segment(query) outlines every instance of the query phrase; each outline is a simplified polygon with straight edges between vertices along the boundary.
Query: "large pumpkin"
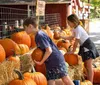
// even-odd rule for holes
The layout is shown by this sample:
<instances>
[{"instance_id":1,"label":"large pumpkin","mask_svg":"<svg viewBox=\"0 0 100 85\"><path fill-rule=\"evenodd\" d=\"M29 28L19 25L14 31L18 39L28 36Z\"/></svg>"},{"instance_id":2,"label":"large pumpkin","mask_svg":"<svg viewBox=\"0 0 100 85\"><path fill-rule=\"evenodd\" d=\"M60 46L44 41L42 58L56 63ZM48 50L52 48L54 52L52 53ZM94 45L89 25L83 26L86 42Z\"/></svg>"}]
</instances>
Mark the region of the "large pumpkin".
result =
<instances>
[{"instance_id":1,"label":"large pumpkin","mask_svg":"<svg viewBox=\"0 0 100 85\"><path fill-rule=\"evenodd\" d=\"M18 74L19 78L17 79L15 79L11 81L8 85L37 85L31 78L25 77L18 71L14 71Z\"/></svg>"},{"instance_id":2,"label":"large pumpkin","mask_svg":"<svg viewBox=\"0 0 100 85\"><path fill-rule=\"evenodd\" d=\"M32 33L30 34L31 42L31 46L32 48L36 47L35 38L35 37L34 33Z\"/></svg>"},{"instance_id":3,"label":"large pumpkin","mask_svg":"<svg viewBox=\"0 0 100 85\"><path fill-rule=\"evenodd\" d=\"M0 62L3 62L5 60L6 54L4 48L3 49L2 45L0 45Z\"/></svg>"},{"instance_id":4,"label":"large pumpkin","mask_svg":"<svg viewBox=\"0 0 100 85\"><path fill-rule=\"evenodd\" d=\"M13 40L18 44L26 44L29 48L31 45L31 41L30 36L24 31L20 31L22 32L15 33L11 35L11 39Z\"/></svg>"},{"instance_id":5,"label":"large pumpkin","mask_svg":"<svg viewBox=\"0 0 100 85\"><path fill-rule=\"evenodd\" d=\"M60 47L64 47L67 51L70 45L71 45L69 41L67 40L59 40L57 44L58 49Z\"/></svg>"},{"instance_id":6,"label":"large pumpkin","mask_svg":"<svg viewBox=\"0 0 100 85\"><path fill-rule=\"evenodd\" d=\"M6 53L6 55L7 57L11 55L13 55L13 52L12 51L13 49L16 54L20 54L20 48L19 47L13 40L9 39L5 38L7 39L2 39L1 38L0 43L3 47Z\"/></svg>"},{"instance_id":7,"label":"large pumpkin","mask_svg":"<svg viewBox=\"0 0 100 85\"><path fill-rule=\"evenodd\" d=\"M78 64L79 56L76 54L70 54L66 53L64 56L66 62L70 65L77 65Z\"/></svg>"},{"instance_id":8,"label":"large pumpkin","mask_svg":"<svg viewBox=\"0 0 100 85\"><path fill-rule=\"evenodd\" d=\"M33 61L36 60L37 61L41 61L44 53L43 52L41 49L37 48L33 51L33 52L31 56L32 56ZM46 69L45 64L39 65L36 64L35 67L36 71L39 72L44 73L42 74L46 75Z\"/></svg>"},{"instance_id":9,"label":"large pumpkin","mask_svg":"<svg viewBox=\"0 0 100 85\"><path fill-rule=\"evenodd\" d=\"M19 46L21 53L19 54L24 54L28 52L29 51L29 47L27 45L23 44L19 44L18 46Z\"/></svg>"},{"instance_id":10,"label":"large pumpkin","mask_svg":"<svg viewBox=\"0 0 100 85\"><path fill-rule=\"evenodd\" d=\"M47 79L46 78L42 73L38 72L31 73L27 72L28 73L24 73L24 77L33 78L31 79L35 81L37 85L47 85Z\"/></svg>"}]
</instances>

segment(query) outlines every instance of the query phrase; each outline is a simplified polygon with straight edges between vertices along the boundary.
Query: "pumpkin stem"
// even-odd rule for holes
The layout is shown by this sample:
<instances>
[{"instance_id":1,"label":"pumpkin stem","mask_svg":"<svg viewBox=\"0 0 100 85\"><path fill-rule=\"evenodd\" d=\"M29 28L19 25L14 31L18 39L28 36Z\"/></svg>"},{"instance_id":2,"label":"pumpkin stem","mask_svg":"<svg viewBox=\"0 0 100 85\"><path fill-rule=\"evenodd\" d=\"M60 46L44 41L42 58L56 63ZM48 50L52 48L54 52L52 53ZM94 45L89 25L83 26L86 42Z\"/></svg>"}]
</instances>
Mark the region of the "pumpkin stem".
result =
<instances>
[{"instance_id":1,"label":"pumpkin stem","mask_svg":"<svg viewBox=\"0 0 100 85\"><path fill-rule=\"evenodd\" d=\"M82 76L81 75L82 82L85 81L85 78Z\"/></svg>"},{"instance_id":2,"label":"pumpkin stem","mask_svg":"<svg viewBox=\"0 0 100 85\"><path fill-rule=\"evenodd\" d=\"M12 51L14 56L16 56L15 52L12 48L11 51Z\"/></svg>"},{"instance_id":3,"label":"pumpkin stem","mask_svg":"<svg viewBox=\"0 0 100 85\"><path fill-rule=\"evenodd\" d=\"M21 72L16 69L14 69L14 72L18 75L20 80L23 80L24 78L24 77Z\"/></svg>"},{"instance_id":4,"label":"pumpkin stem","mask_svg":"<svg viewBox=\"0 0 100 85\"><path fill-rule=\"evenodd\" d=\"M93 64L94 68L98 68L97 67L93 62L92 66Z\"/></svg>"},{"instance_id":5,"label":"pumpkin stem","mask_svg":"<svg viewBox=\"0 0 100 85\"><path fill-rule=\"evenodd\" d=\"M64 43L66 43L66 41L64 40L61 41Z\"/></svg>"},{"instance_id":6,"label":"pumpkin stem","mask_svg":"<svg viewBox=\"0 0 100 85\"><path fill-rule=\"evenodd\" d=\"M67 52L70 52L71 50L71 46L73 45L70 45L67 50Z\"/></svg>"},{"instance_id":7,"label":"pumpkin stem","mask_svg":"<svg viewBox=\"0 0 100 85\"><path fill-rule=\"evenodd\" d=\"M33 65L31 63L31 69L30 67L29 72L33 73L36 72Z\"/></svg>"}]
</instances>

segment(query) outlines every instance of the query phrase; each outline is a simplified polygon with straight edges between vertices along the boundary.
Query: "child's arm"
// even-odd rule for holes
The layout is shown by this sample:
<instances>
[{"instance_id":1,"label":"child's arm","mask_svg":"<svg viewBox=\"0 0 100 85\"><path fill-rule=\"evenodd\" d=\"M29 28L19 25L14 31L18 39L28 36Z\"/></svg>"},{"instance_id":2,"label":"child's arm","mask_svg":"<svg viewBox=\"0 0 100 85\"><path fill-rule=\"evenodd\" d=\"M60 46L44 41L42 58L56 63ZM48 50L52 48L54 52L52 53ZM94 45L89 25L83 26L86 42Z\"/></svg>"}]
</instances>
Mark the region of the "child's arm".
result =
<instances>
[{"instance_id":1,"label":"child's arm","mask_svg":"<svg viewBox=\"0 0 100 85\"><path fill-rule=\"evenodd\" d=\"M74 53L75 52L79 42L79 39L75 39L75 43L74 43L72 52Z\"/></svg>"},{"instance_id":2,"label":"child's arm","mask_svg":"<svg viewBox=\"0 0 100 85\"><path fill-rule=\"evenodd\" d=\"M59 36L62 38L67 40L71 40L75 37L73 36L68 36L70 37L63 36Z\"/></svg>"},{"instance_id":3,"label":"child's arm","mask_svg":"<svg viewBox=\"0 0 100 85\"><path fill-rule=\"evenodd\" d=\"M41 65L45 62L50 55L51 55L52 51L51 47L47 47L46 50L45 54L44 54L43 58L40 62L36 61L34 61L36 64Z\"/></svg>"}]
</instances>

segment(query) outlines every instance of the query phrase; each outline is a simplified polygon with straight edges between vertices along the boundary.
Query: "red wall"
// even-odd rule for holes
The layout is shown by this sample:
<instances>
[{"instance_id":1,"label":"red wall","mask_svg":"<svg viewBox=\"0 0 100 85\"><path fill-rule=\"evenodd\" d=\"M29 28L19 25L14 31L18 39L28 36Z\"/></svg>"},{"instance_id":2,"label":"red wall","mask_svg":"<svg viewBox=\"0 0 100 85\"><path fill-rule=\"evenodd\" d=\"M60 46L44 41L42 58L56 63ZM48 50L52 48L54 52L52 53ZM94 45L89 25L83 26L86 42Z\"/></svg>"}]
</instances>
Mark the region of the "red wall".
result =
<instances>
[{"instance_id":1,"label":"red wall","mask_svg":"<svg viewBox=\"0 0 100 85\"><path fill-rule=\"evenodd\" d=\"M62 27L66 27L66 17L67 9L67 5L65 4L47 4L46 7L46 14L55 13L60 13L61 19L61 25Z\"/></svg>"}]
</instances>

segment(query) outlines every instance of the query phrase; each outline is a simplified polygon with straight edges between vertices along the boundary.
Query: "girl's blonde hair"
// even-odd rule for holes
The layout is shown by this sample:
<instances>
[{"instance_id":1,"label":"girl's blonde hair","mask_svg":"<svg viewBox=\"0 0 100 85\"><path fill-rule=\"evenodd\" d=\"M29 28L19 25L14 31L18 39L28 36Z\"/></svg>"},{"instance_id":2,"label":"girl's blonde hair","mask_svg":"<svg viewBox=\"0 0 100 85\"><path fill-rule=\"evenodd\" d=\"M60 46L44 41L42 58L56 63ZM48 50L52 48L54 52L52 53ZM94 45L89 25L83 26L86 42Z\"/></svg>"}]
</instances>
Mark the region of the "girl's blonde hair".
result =
<instances>
[{"instance_id":1,"label":"girl's blonde hair","mask_svg":"<svg viewBox=\"0 0 100 85\"><path fill-rule=\"evenodd\" d=\"M83 26L81 25L83 25L79 18L76 16L78 15L72 14L71 15L67 17L67 20L75 24L75 28L76 27L79 25Z\"/></svg>"}]
</instances>

